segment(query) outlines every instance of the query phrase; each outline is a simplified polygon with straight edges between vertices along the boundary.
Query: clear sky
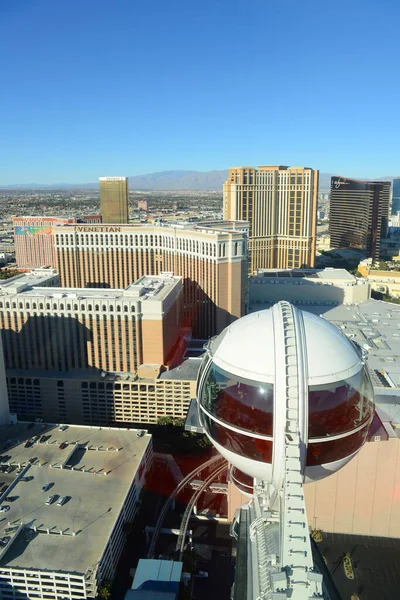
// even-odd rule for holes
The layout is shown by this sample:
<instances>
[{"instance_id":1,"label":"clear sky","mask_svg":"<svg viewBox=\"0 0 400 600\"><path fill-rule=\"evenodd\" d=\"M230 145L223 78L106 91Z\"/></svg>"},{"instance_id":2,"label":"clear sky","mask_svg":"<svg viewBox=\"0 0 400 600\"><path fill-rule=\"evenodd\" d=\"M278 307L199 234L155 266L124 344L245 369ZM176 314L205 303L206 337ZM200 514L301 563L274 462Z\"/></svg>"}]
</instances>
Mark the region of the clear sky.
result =
<instances>
[{"instance_id":1,"label":"clear sky","mask_svg":"<svg viewBox=\"0 0 400 600\"><path fill-rule=\"evenodd\" d=\"M0 184L39 182L92 182L102 175L134 175L173 169L213 170L239 165L279 164L304 165L347 176L372 177L400 174L400 45L399 36L400 4L399 0L285 0L0 0Z\"/></svg>"}]
</instances>

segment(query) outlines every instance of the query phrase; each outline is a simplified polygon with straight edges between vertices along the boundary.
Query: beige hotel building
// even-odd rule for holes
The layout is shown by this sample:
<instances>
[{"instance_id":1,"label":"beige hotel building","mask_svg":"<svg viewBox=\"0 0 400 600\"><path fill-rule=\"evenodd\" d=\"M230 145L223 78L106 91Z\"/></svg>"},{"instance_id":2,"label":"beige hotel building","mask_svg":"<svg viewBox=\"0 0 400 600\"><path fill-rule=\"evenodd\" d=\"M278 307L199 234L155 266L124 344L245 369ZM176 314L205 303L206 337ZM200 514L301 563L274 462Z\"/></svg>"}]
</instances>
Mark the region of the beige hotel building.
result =
<instances>
[{"instance_id":1,"label":"beige hotel building","mask_svg":"<svg viewBox=\"0 0 400 600\"><path fill-rule=\"evenodd\" d=\"M145 275L152 276L166 271L183 278L184 326L192 329L193 337L205 339L220 332L233 320L245 314L247 279L247 241L248 223L219 222L194 226L100 225L68 225L57 227L54 231L57 269L60 275L61 285L68 288L126 288Z\"/></svg>"},{"instance_id":2,"label":"beige hotel building","mask_svg":"<svg viewBox=\"0 0 400 600\"><path fill-rule=\"evenodd\" d=\"M19 275L0 287L0 328L3 338L6 369L42 369L49 372L95 371L136 373L140 365L145 364L160 366L173 364L179 340L182 335L182 278L167 273L156 277L143 277L123 290L116 289L98 290L19 285L19 277L24 281L24 276Z\"/></svg>"},{"instance_id":3,"label":"beige hotel building","mask_svg":"<svg viewBox=\"0 0 400 600\"><path fill-rule=\"evenodd\" d=\"M252 167L237 167L229 169L228 179L224 185L224 218L231 220L248 220L250 225L248 248L250 274L261 268L279 268L283 269L313 267L315 258L317 198L319 172L310 168L302 167L272 166L261 166L256 169Z\"/></svg>"},{"instance_id":4,"label":"beige hotel building","mask_svg":"<svg viewBox=\"0 0 400 600\"><path fill-rule=\"evenodd\" d=\"M92 425L106 425L122 422L155 423L160 416L184 417L195 392L196 369L188 376L188 368L179 366L186 348L186 334L190 333L182 328L182 278L168 274L142 278L124 290L114 289L74 289L57 287L58 277L53 270L40 270L29 274L20 275L0 283L0 328L3 341L10 409L21 418L43 418L50 422L65 422Z\"/></svg>"}]
</instances>

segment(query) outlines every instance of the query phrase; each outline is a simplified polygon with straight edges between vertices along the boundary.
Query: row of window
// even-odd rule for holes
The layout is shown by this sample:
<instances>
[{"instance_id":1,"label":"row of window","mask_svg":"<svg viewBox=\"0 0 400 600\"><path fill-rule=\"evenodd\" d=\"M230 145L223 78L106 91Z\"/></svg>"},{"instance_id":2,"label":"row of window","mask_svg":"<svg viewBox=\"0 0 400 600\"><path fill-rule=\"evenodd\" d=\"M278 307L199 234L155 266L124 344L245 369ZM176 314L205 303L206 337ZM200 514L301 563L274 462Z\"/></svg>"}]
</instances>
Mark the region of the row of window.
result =
<instances>
[{"instance_id":1,"label":"row of window","mask_svg":"<svg viewBox=\"0 0 400 600\"><path fill-rule=\"evenodd\" d=\"M32 307L28 301L24 303L20 302L18 304L18 308L21 309L46 310L51 310L51 304L46 302L46 308L44 308L44 303L40 303L32 302ZM70 303L66 304L66 309L63 303L58 304L53 302L52 308L53 310L70 311L72 310L79 311L78 304L71 305ZM17 302L5 302L3 307L3 302L0 302L0 309L4 308L9 309L17 309ZM116 312L122 312L120 311L129 312L129 306L127 305L116 305ZM93 311L92 303L87 305L81 303L80 311ZM101 309L104 313L106 311L113 312L114 310L114 305L108 305L103 304ZM100 305L96 304L93 310L96 312L100 311ZM135 312L135 306L131 305L130 310L131 312Z\"/></svg>"},{"instance_id":2,"label":"row of window","mask_svg":"<svg viewBox=\"0 0 400 600\"><path fill-rule=\"evenodd\" d=\"M172 236L143 235L89 234L79 234L75 235L61 234L55 234L55 241L57 246L69 246L74 247L77 245L93 246L107 249L111 246L117 246L126 247L130 249L145 248L175 249L190 252L195 252L210 256L216 256L216 244L193 239L181 238L176 238Z\"/></svg>"}]
</instances>

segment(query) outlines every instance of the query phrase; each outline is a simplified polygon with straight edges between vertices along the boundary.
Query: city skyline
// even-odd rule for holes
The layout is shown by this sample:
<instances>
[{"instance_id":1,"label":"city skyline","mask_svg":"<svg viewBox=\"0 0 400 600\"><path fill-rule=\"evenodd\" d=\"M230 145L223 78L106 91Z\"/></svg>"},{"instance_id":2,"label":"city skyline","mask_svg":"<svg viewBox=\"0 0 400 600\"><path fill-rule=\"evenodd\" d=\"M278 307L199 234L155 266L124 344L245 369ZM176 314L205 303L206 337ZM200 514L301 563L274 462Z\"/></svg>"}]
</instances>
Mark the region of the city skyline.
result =
<instances>
[{"instance_id":1,"label":"city skyline","mask_svg":"<svg viewBox=\"0 0 400 600\"><path fill-rule=\"evenodd\" d=\"M112 18L118 26L110 27L110 4L104 0L58 4L46 0L34 5L4 1L1 8L1 55L8 58L2 65L4 93L0 101L3 120L0 156L2 184L41 182L91 182L104 173L147 173L173 169L206 170L244 164L260 164L260 157L278 164L311 165L323 172L375 178L398 170L396 147L400 124L396 121L398 83L395 76L399 53L396 31L400 7L393 5L380 12L371 0L362 4L339 1L334 8L311 0L306 9L292 1L282 6L278 2L266 3L256 0L245 6L220 1L198 6L178 0L167 10L161 2L139 5L122 0L113 3ZM379 86L369 86L367 95L361 96L356 82L371 81L371 73L391 81L390 94L382 94ZM374 45L363 32L374 31ZM337 14L347 15L338 24Z\"/></svg>"},{"instance_id":2,"label":"city skyline","mask_svg":"<svg viewBox=\"0 0 400 600\"><path fill-rule=\"evenodd\" d=\"M222 188L232 164L230 164L224 168L220 169L214 168L208 171L192 169L184 169L161 170L156 172L142 173L127 176L129 191L153 191L168 190L215 191ZM27 183L17 182L0 183L0 190L11 188L37 189L44 188L54 189L66 187L79 188L79 186L89 189L100 189L99 181L100 177L93 181L58 181L48 182L32 181ZM332 176L349 178L360 181L390 181L400 178L400 175L380 173L378 176L354 174L350 169L345 172L331 169L326 173L314 166L314 169L319 171L319 188L330 189L330 180ZM279 164L278 160L273 160L273 154L270 161L266 160L264 156L260 156L254 165L269 164ZM207 183L210 177L222 180L217 183ZM237 164L234 168L238 168L250 162L245 160L241 165ZM191 179L200 180L196 188L195 183L191 183ZM280 164L287 164L289 161L281 161ZM172 181L176 181L176 186L171 185ZM200 179L204 179L207 184L206 186ZM304 160L301 165L307 164ZM136 186L136 181L140 182Z\"/></svg>"}]
</instances>

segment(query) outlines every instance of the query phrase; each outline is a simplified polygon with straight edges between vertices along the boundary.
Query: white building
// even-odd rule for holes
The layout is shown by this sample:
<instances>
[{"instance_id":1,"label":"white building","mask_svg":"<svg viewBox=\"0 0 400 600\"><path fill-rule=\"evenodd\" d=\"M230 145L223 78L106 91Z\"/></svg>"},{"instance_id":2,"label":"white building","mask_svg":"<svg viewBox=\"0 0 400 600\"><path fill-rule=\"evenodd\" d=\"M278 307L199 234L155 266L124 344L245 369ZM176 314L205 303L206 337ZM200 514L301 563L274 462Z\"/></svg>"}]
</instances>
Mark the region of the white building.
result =
<instances>
[{"instance_id":1,"label":"white building","mask_svg":"<svg viewBox=\"0 0 400 600\"><path fill-rule=\"evenodd\" d=\"M281 300L285 300L299 306L310 303L332 305L349 304L362 302L370 299L370 287L367 281L357 278L344 269L324 268L326 269L299 269L287 270L261 269L253 276L249 278L249 312L262 309Z\"/></svg>"}]
</instances>

